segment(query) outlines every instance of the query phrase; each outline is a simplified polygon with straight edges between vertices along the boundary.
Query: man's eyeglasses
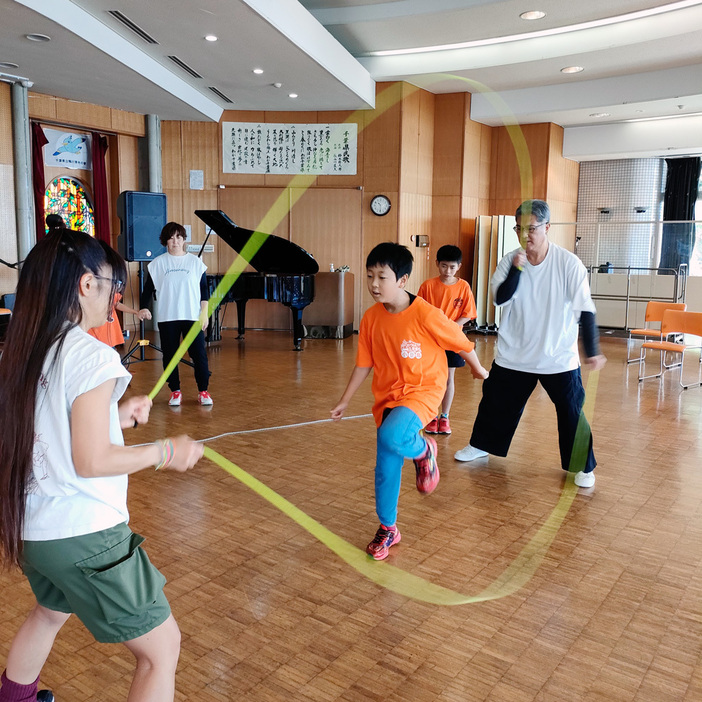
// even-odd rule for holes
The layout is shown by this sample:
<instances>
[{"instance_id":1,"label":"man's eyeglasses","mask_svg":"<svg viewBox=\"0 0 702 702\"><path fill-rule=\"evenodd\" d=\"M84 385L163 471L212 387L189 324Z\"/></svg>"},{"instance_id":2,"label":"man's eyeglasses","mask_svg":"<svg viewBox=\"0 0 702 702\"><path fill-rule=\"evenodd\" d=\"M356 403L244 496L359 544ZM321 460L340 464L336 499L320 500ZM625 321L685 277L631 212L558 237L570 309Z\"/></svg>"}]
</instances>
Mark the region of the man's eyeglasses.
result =
<instances>
[{"instance_id":1,"label":"man's eyeglasses","mask_svg":"<svg viewBox=\"0 0 702 702\"><path fill-rule=\"evenodd\" d=\"M112 283L116 288L117 292L124 292L124 285L123 281L109 277L105 277L97 275L93 275L96 279L108 281Z\"/></svg>"},{"instance_id":2,"label":"man's eyeglasses","mask_svg":"<svg viewBox=\"0 0 702 702\"><path fill-rule=\"evenodd\" d=\"M539 223L540 224L523 228L519 225L516 225L513 229L518 235L522 233L522 231L526 231L530 234L533 234L537 229L546 224L546 222Z\"/></svg>"}]
</instances>

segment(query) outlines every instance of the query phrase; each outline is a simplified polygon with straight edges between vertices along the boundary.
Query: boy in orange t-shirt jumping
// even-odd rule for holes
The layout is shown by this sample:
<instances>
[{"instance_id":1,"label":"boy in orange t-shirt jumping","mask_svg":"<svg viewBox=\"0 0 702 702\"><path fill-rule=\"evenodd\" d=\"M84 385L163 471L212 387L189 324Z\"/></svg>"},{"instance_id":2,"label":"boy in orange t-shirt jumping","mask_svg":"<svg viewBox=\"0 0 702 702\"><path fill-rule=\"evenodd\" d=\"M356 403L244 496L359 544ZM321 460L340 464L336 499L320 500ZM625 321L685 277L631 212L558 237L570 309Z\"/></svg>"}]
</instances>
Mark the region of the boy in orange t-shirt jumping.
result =
<instances>
[{"instance_id":1,"label":"boy in orange t-shirt jumping","mask_svg":"<svg viewBox=\"0 0 702 702\"><path fill-rule=\"evenodd\" d=\"M439 276L429 279L422 283L417 295L443 311L449 319L455 322L461 329L466 322L477 317L477 311L473 294L468 282L457 277L462 261L462 252L457 246L446 245L439 248L436 259ZM460 356L451 350L447 350L448 376L445 392L441 402L441 413L433 418L425 427L425 432L432 434L451 434L449 415L455 391L454 375L456 367L463 367L466 363Z\"/></svg>"},{"instance_id":2,"label":"boy in orange t-shirt jumping","mask_svg":"<svg viewBox=\"0 0 702 702\"><path fill-rule=\"evenodd\" d=\"M376 303L364 315L361 322L356 364L343 395L331 412L333 420L340 420L351 399L373 369L372 389L375 400L372 410L377 427L377 451L375 471L375 500L380 526L366 550L376 560L386 559L390 547L402 539L396 523L402 466L405 458L411 458L415 464L417 489L424 494L432 493L439 481L436 440L422 437L421 430L432 417L445 391L448 372L444 350L454 350L467 362L474 378L485 379L489 374L481 365L474 350L474 344L467 339L459 327L437 308L407 292L405 288L413 263L412 253L402 245L389 242L377 245L370 253L366 262L368 289Z\"/></svg>"}]
</instances>

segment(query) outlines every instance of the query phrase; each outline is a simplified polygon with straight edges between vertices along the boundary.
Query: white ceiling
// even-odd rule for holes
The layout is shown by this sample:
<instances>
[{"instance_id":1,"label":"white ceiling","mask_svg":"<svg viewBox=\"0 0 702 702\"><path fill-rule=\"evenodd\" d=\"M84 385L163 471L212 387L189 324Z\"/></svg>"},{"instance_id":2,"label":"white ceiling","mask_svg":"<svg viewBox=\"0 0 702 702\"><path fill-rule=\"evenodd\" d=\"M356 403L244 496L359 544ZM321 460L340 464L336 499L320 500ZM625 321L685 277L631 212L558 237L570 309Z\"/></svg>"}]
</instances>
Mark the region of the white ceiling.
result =
<instances>
[{"instance_id":1,"label":"white ceiling","mask_svg":"<svg viewBox=\"0 0 702 702\"><path fill-rule=\"evenodd\" d=\"M550 122L575 128L641 119L702 114L702 0L663 3L649 0L441 0L90 0L0 0L0 61L19 64L0 71L32 81L34 91L144 113L156 113L163 119L218 120L223 109L301 111L365 109L373 106L375 81L404 80L435 93L466 91L473 93L471 118L486 124ZM107 12L117 10L159 42L148 44ZM546 12L544 19L524 22L518 15L528 9ZM196 79L167 57L176 56L203 77ZM46 34L52 41L42 43L26 40L26 33ZM581 73L565 75L559 69L576 65L585 68ZM218 42L205 42L205 34L217 34ZM229 98L230 104L212 92L211 86ZM680 152L680 148L660 146L661 150ZM251 69L262 68L264 73L256 76ZM406 50L411 53L375 54Z\"/></svg>"}]
</instances>

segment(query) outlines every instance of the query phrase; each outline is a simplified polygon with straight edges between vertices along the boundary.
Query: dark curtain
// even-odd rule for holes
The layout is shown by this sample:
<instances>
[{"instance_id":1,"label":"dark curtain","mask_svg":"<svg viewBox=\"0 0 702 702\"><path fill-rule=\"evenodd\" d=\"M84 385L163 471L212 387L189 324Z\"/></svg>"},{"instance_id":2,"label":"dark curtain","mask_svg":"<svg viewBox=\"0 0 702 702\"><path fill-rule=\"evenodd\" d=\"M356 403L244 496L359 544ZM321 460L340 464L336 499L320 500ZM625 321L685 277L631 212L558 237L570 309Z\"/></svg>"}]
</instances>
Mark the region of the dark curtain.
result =
<instances>
[{"instance_id":1,"label":"dark curtain","mask_svg":"<svg viewBox=\"0 0 702 702\"><path fill-rule=\"evenodd\" d=\"M111 243L107 186L105 159L108 146L108 139L97 132L92 132L92 152L93 186L95 233L96 238L108 244Z\"/></svg>"},{"instance_id":2,"label":"dark curtain","mask_svg":"<svg viewBox=\"0 0 702 702\"><path fill-rule=\"evenodd\" d=\"M45 210L44 205L45 187L45 182L43 148L49 141L46 137L40 124L32 121L31 126L32 152L32 169L33 191L35 208L36 230L36 235L37 241L41 240L45 235Z\"/></svg>"},{"instance_id":3,"label":"dark curtain","mask_svg":"<svg viewBox=\"0 0 702 702\"><path fill-rule=\"evenodd\" d=\"M698 191L701 163L700 157L688 157L690 158L666 159L667 167L667 175L664 201L662 242L661 249L660 267L677 269L681 264L689 264L691 253L694 247L695 229L694 223L668 223L675 220L693 220Z\"/></svg>"}]
</instances>

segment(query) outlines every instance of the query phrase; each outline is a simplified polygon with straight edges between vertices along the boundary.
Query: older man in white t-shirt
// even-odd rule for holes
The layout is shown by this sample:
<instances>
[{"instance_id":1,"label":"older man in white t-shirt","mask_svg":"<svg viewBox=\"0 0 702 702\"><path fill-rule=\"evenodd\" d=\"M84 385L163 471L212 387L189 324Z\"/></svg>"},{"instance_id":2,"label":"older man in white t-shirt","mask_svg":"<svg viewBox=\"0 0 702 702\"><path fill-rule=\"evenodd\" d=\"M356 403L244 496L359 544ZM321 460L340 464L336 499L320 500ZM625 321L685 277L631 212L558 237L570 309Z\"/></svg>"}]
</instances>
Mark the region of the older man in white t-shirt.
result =
<instances>
[{"instance_id":1,"label":"older man in white t-shirt","mask_svg":"<svg viewBox=\"0 0 702 702\"><path fill-rule=\"evenodd\" d=\"M457 461L470 461L489 455L506 456L526 403L538 382L543 386L556 408L562 469L575 472L575 484L584 488L594 487L594 469L596 465L589 426L581 415L585 396L581 378L578 345L578 326L582 328L587 367L597 371L605 365L607 359L599 352L599 336L595 321L595 307L591 297L585 267L575 255L549 241L550 211L547 203L541 200L526 200L516 211L516 228L522 247L507 254L499 263L491 282L495 304L503 309L498 335L495 359L489 377L483 384L483 392L469 445L454 454ZM578 429L588 433L587 456L575 456L573 449Z\"/></svg>"}]
</instances>

